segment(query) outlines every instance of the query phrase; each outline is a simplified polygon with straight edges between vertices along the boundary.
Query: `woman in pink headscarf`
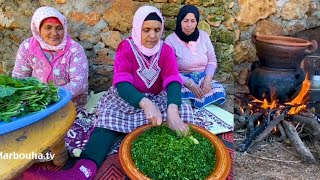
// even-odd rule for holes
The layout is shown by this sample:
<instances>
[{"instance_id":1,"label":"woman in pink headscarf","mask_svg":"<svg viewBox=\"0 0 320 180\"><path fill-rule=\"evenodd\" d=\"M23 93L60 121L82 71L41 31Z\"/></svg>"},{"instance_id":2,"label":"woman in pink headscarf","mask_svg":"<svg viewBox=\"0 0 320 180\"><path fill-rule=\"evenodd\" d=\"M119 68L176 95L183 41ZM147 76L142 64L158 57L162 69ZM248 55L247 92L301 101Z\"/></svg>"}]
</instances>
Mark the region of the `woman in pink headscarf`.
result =
<instances>
[{"instance_id":1,"label":"woman in pink headscarf","mask_svg":"<svg viewBox=\"0 0 320 180\"><path fill-rule=\"evenodd\" d=\"M79 107L85 104L88 90L88 63L86 55L82 47L67 34L67 21L64 15L63 15L57 10L51 7L45 6L37 9L33 15L31 23L31 29L33 37L29 38L22 42L17 53L15 64L12 74L13 77L23 78L32 76L38 78L41 82L46 83L53 81L54 85L62 87L71 91L75 105Z\"/></svg>"},{"instance_id":2,"label":"woman in pink headscarf","mask_svg":"<svg viewBox=\"0 0 320 180\"><path fill-rule=\"evenodd\" d=\"M95 128L89 140L80 156L81 160L78 161L72 169L66 171L52 172L37 171L33 173L25 173L28 178L35 174L45 176L50 179L91 179L95 176L97 168L99 168L105 159L110 149L118 135L122 133L128 133L140 126L146 124L151 124L155 126L161 125L165 119L168 127L184 135L188 134L189 129L185 122L195 124L191 106L181 102L181 79L179 75L178 68L173 50L160 39L164 28L164 21L160 12L157 8L150 6L143 6L138 9L135 14L133 20L133 24L132 35L121 42L117 49L114 68L114 74L113 85L101 98L96 109L97 118L95 122Z\"/></svg>"}]
</instances>

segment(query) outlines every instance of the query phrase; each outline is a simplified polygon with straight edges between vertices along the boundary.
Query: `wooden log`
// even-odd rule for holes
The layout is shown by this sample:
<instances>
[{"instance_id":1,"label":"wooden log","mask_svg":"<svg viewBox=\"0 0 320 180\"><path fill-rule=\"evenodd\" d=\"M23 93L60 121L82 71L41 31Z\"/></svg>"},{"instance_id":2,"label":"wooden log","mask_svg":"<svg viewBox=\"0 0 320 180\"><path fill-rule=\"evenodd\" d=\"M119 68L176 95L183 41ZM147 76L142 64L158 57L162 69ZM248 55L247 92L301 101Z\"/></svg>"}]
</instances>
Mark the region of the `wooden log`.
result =
<instances>
[{"instance_id":1,"label":"wooden log","mask_svg":"<svg viewBox=\"0 0 320 180\"><path fill-rule=\"evenodd\" d=\"M292 145L295 150L299 155L305 163L312 163L310 164L316 163L316 160L310 151L304 144L300 138L295 128L291 123L286 121L282 121L282 124L288 137L289 138Z\"/></svg>"},{"instance_id":2,"label":"wooden log","mask_svg":"<svg viewBox=\"0 0 320 180\"><path fill-rule=\"evenodd\" d=\"M247 124L247 120L244 116L240 116L236 114L234 114L234 129L237 130L241 129L246 128Z\"/></svg>"},{"instance_id":3,"label":"wooden log","mask_svg":"<svg viewBox=\"0 0 320 180\"><path fill-rule=\"evenodd\" d=\"M278 123L277 125L278 131L279 129L281 139L283 143L286 142L287 137L285 133L285 131L282 125L280 124L282 123Z\"/></svg>"},{"instance_id":4,"label":"wooden log","mask_svg":"<svg viewBox=\"0 0 320 180\"><path fill-rule=\"evenodd\" d=\"M307 127L311 128L311 130L310 132L314 138L313 144L318 157L320 157L320 125L317 120L316 118L309 117L298 115L294 115L293 117L292 115L292 120L298 122L303 123L307 125Z\"/></svg>"},{"instance_id":5,"label":"wooden log","mask_svg":"<svg viewBox=\"0 0 320 180\"><path fill-rule=\"evenodd\" d=\"M317 154L318 158L320 158L320 141L315 140L314 143L314 147Z\"/></svg>"},{"instance_id":6,"label":"wooden log","mask_svg":"<svg viewBox=\"0 0 320 180\"><path fill-rule=\"evenodd\" d=\"M252 135L254 132L255 127L254 124L263 114L262 112L257 112L253 114L248 116L247 118L249 133L250 131L250 135Z\"/></svg>"},{"instance_id":7,"label":"wooden log","mask_svg":"<svg viewBox=\"0 0 320 180\"><path fill-rule=\"evenodd\" d=\"M267 121L265 120L264 122L260 124L256 127L255 128L253 131L253 133L248 133L246 139L242 142L243 143L239 145L238 150L241 152L247 151L248 148L253 139L265 129L266 123Z\"/></svg>"},{"instance_id":8,"label":"wooden log","mask_svg":"<svg viewBox=\"0 0 320 180\"><path fill-rule=\"evenodd\" d=\"M247 150L248 153L250 153L254 150L254 146L255 146L260 142L266 138L274 128L275 127L276 127L279 122L284 119L284 113L282 113L282 114L278 116L268 124L266 128L261 132L263 133L260 133L254 141L252 141Z\"/></svg>"},{"instance_id":9,"label":"wooden log","mask_svg":"<svg viewBox=\"0 0 320 180\"><path fill-rule=\"evenodd\" d=\"M293 115L291 119L293 120L291 121L294 121L306 124L307 125L312 129L311 133L314 137L316 141L319 141L320 139L320 125L317 121L317 119L303 116L299 115Z\"/></svg>"}]
</instances>

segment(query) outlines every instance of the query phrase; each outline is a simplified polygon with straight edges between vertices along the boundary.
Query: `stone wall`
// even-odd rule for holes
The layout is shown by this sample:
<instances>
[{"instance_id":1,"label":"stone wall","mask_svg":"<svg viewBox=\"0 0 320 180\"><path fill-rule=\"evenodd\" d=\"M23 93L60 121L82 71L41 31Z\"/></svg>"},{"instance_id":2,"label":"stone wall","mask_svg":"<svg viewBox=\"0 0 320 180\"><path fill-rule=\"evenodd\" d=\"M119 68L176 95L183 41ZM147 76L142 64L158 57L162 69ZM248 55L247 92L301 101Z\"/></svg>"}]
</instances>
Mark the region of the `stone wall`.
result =
<instances>
[{"instance_id":1,"label":"stone wall","mask_svg":"<svg viewBox=\"0 0 320 180\"><path fill-rule=\"evenodd\" d=\"M250 66L253 61L257 60L255 47L252 41L252 35L256 33L272 35L285 35L294 36L297 34L303 34L302 31L310 32L320 26L320 5L319 0L238 0L235 4L235 33L234 70L233 74L237 83L236 86L236 91L249 92L246 85L248 76L250 72ZM298 36L300 37L311 40L315 38L315 36L308 36L307 34ZM318 43L320 42L320 38L318 36Z\"/></svg>"},{"instance_id":2,"label":"stone wall","mask_svg":"<svg viewBox=\"0 0 320 180\"><path fill-rule=\"evenodd\" d=\"M103 0L87 0L83 1L75 0L5 0L0 0L0 74L10 74L15 60L15 56L20 43L25 39L31 36L30 25L32 14L38 7L46 5L54 7L64 14L68 20L68 31L70 35L84 47L90 63L90 89L98 92L106 89L111 86L113 71L113 66L115 51L120 41L130 35L131 24L134 13L139 6L149 4L158 7L162 12L165 17L165 32L163 38L175 29L176 16L181 6L185 4L193 4L200 8L201 17L200 28L209 33L216 50L219 66L216 78L222 81L232 80L234 43L235 35L234 14L236 6L232 0L111 0L107 1Z\"/></svg>"}]
</instances>

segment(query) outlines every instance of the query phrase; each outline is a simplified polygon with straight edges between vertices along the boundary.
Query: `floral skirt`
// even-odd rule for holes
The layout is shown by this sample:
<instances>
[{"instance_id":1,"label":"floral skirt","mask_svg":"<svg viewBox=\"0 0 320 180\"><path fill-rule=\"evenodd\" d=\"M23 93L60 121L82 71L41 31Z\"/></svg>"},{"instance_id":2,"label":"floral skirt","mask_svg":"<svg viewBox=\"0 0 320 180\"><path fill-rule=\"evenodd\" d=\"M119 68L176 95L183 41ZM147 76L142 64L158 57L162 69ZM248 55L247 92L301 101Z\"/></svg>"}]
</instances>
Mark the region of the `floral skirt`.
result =
<instances>
[{"instance_id":1,"label":"floral skirt","mask_svg":"<svg viewBox=\"0 0 320 180\"><path fill-rule=\"evenodd\" d=\"M110 129L119 132L128 133L140 126L149 123L145 116L144 111L140 108L136 108L132 106L122 99L118 94L116 88L112 86L101 98L96 108L96 113L95 126ZM154 102L161 112L165 121L167 115L166 111L167 107L167 95L164 91L156 95L147 93L145 94L147 98ZM188 104L183 102L179 109L179 113L181 118L185 123L189 123L196 124L196 121L194 120L192 107Z\"/></svg>"},{"instance_id":2,"label":"floral skirt","mask_svg":"<svg viewBox=\"0 0 320 180\"><path fill-rule=\"evenodd\" d=\"M189 89L184 86L182 88L182 99L190 99L192 104L197 108L201 108L206 106L210 104L222 104L224 103L226 99L226 95L225 90L221 83L217 81L213 80L212 81L212 90L208 93L202 98L200 99L196 97L194 93L192 93ZM197 72L195 73L189 73L183 74L183 75L192 79L196 84L200 86L205 77L205 72Z\"/></svg>"}]
</instances>

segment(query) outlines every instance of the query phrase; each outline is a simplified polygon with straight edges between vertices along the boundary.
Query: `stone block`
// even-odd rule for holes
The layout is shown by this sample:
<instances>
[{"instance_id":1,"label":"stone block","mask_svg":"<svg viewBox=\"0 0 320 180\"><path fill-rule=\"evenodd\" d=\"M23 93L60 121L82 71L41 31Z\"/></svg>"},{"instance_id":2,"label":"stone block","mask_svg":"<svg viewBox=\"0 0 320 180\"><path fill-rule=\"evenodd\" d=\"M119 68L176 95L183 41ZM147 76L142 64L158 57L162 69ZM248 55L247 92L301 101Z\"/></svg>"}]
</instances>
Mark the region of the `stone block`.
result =
<instances>
[{"instance_id":1,"label":"stone block","mask_svg":"<svg viewBox=\"0 0 320 180\"><path fill-rule=\"evenodd\" d=\"M202 0L186 0L185 3L187 4L199 6L202 4Z\"/></svg>"},{"instance_id":2,"label":"stone block","mask_svg":"<svg viewBox=\"0 0 320 180\"><path fill-rule=\"evenodd\" d=\"M111 30L118 30L124 33L128 32L131 29L133 16L138 7L137 6L132 0L115 0L113 3L111 8L105 11L103 15L103 19L107 22Z\"/></svg>"},{"instance_id":3,"label":"stone block","mask_svg":"<svg viewBox=\"0 0 320 180\"><path fill-rule=\"evenodd\" d=\"M66 4L66 0L56 0L56 3L59 4Z\"/></svg>"},{"instance_id":4,"label":"stone block","mask_svg":"<svg viewBox=\"0 0 320 180\"><path fill-rule=\"evenodd\" d=\"M177 13L178 15L180 9L180 5L176 4L163 4L161 7L161 11L164 16L177 16Z\"/></svg>"},{"instance_id":5,"label":"stone block","mask_svg":"<svg viewBox=\"0 0 320 180\"><path fill-rule=\"evenodd\" d=\"M299 19L303 17L307 11L308 11L309 7L310 0L288 0L284 5L281 11L281 17L286 20L290 20Z\"/></svg>"},{"instance_id":6,"label":"stone block","mask_svg":"<svg viewBox=\"0 0 320 180\"><path fill-rule=\"evenodd\" d=\"M239 0L239 11L237 14L236 19L240 26L244 26L251 25L257 22L258 20L263 19L276 12L277 4L276 5L276 0L258 0L260 1L254 0Z\"/></svg>"},{"instance_id":7,"label":"stone block","mask_svg":"<svg viewBox=\"0 0 320 180\"><path fill-rule=\"evenodd\" d=\"M255 60L256 58L256 50L254 45L251 40L251 39L243 41L242 41L238 43L235 45L234 58L234 62L238 64L245 62L251 62Z\"/></svg>"},{"instance_id":8,"label":"stone block","mask_svg":"<svg viewBox=\"0 0 320 180\"><path fill-rule=\"evenodd\" d=\"M4 74L4 69L3 64L4 63L0 62L0 74Z\"/></svg>"}]
</instances>

